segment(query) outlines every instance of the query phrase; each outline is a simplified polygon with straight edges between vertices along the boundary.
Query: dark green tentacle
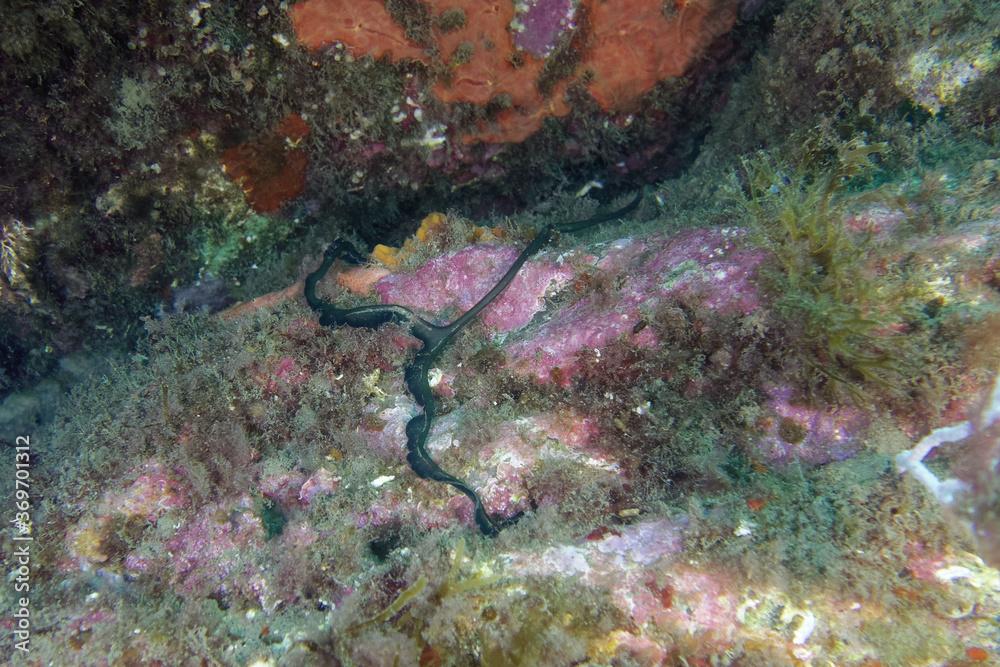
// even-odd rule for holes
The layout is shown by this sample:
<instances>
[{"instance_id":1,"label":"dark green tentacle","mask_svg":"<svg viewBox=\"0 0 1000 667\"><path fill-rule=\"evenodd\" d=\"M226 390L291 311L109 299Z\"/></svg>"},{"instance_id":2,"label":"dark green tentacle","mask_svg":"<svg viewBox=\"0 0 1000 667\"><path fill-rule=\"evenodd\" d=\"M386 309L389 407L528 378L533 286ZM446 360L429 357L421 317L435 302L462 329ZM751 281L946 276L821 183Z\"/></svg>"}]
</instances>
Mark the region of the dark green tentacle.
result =
<instances>
[{"instance_id":1,"label":"dark green tentacle","mask_svg":"<svg viewBox=\"0 0 1000 667\"><path fill-rule=\"evenodd\" d=\"M488 536L496 535L505 524L514 521L518 517L499 523L491 519L477 493L462 480L444 471L429 454L426 445L436 413L436 402L427 378L429 370L454 336L507 288L525 262L549 243L559 233L575 233L602 223L620 218L636 209L643 195L641 190L627 205L619 209L579 221L545 226L519 255L498 283L468 311L447 325L435 325L405 307L393 304L365 306L354 308L340 308L317 297L316 287L338 259L354 264L364 263L365 258L346 241L338 239L327 248L321 265L306 277L304 293L309 306L319 314L319 323L325 326L346 325L373 329L390 322L407 326L411 334L424 344L406 367L404 374L406 384L416 403L423 408L423 413L412 418L406 425L408 464L419 477L448 484L473 501L475 519L481 531Z\"/></svg>"}]
</instances>

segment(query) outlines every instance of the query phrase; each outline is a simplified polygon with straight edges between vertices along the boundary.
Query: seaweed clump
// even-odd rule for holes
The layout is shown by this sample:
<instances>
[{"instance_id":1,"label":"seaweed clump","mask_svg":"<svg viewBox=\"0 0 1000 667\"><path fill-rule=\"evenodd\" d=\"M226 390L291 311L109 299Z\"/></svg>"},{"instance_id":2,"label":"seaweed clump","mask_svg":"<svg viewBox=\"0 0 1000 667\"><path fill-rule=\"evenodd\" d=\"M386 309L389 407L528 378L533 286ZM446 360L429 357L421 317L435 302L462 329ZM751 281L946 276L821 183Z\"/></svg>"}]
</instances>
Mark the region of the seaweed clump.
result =
<instances>
[{"instance_id":1,"label":"seaweed clump","mask_svg":"<svg viewBox=\"0 0 1000 667\"><path fill-rule=\"evenodd\" d=\"M741 203L758 242L772 253L773 260L763 272L764 284L774 295L776 308L792 338L789 346L810 394L822 393L831 399L846 395L858 403L868 403L873 389L893 395L903 395L919 381L920 357L917 293L914 280L903 268L888 269L884 243L867 231L856 231L845 225L851 206L879 198L878 190L864 194L851 193L849 185L863 181L873 168L871 157L885 147L854 140L838 147L832 166L815 175L804 170L786 170L765 156L743 162L748 186Z\"/></svg>"},{"instance_id":2,"label":"seaweed clump","mask_svg":"<svg viewBox=\"0 0 1000 667\"><path fill-rule=\"evenodd\" d=\"M626 621L604 592L582 584L541 575L516 580L495 571L493 562L468 550L465 540L458 538L447 560L425 551L428 560L419 571L432 573L405 577L412 582L401 589L373 615L335 631L326 641L347 664L419 665L481 665L487 667L546 664L580 664L590 658L600 642ZM345 620L363 611L351 605L362 603L361 598L342 606L339 617ZM398 581L391 578L372 581L375 587Z\"/></svg>"}]
</instances>

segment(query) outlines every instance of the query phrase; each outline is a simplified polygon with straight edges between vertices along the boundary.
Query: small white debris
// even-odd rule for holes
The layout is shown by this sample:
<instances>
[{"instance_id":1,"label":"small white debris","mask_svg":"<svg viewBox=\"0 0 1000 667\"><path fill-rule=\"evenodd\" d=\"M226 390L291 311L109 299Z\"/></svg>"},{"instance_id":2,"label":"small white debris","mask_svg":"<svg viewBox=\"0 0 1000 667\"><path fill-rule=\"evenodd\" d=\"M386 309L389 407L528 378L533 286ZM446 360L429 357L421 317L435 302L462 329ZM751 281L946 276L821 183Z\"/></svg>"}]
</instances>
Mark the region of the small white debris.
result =
<instances>
[{"instance_id":1,"label":"small white debris","mask_svg":"<svg viewBox=\"0 0 1000 667\"><path fill-rule=\"evenodd\" d=\"M442 125L433 125L425 130L424 136L420 139L418 143L423 146L430 149L436 148L442 145L446 142L445 129Z\"/></svg>"},{"instance_id":2,"label":"small white debris","mask_svg":"<svg viewBox=\"0 0 1000 667\"><path fill-rule=\"evenodd\" d=\"M801 646L796 646L792 651L792 655L798 660L802 662L808 662L812 660L814 656L812 651Z\"/></svg>"},{"instance_id":3,"label":"small white debris","mask_svg":"<svg viewBox=\"0 0 1000 667\"><path fill-rule=\"evenodd\" d=\"M370 482L370 485L375 488L379 488L389 482L393 481L396 477L393 475L384 475L378 477Z\"/></svg>"},{"instance_id":4,"label":"small white debris","mask_svg":"<svg viewBox=\"0 0 1000 667\"><path fill-rule=\"evenodd\" d=\"M443 377L443 372L438 368L433 368L428 371L428 385L433 388L437 386L442 381Z\"/></svg>"},{"instance_id":5,"label":"small white debris","mask_svg":"<svg viewBox=\"0 0 1000 667\"><path fill-rule=\"evenodd\" d=\"M603 182L596 180L591 180L585 184L576 192L575 197L580 198L586 196L591 190L595 188L599 189L603 189Z\"/></svg>"},{"instance_id":6,"label":"small white debris","mask_svg":"<svg viewBox=\"0 0 1000 667\"><path fill-rule=\"evenodd\" d=\"M588 457L582 460L584 464L590 467L612 472L617 472L620 470L620 466L616 463L612 463L591 457Z\"/></svg>"},{"instance_id":7,"label":"small white debris","mask_svg":"<svg viewBox=\"0 0 1000 667\"><path fill-rule=\"evenodd\" d=\"M761 600L752 598L747 598L736 608L736 617L739 622L743 624L747 623L746 615L748 611L752 610L757 608L761 602Z\"/></svg>"},{"instance_id":8,"label":"small white debris","mask_svg":"<svg viewBox=\"0 0 1000 667\"><path fill-rule=\"evenodd\" d=\"M753 522L743 519L734 531L734 536L739 537L748 537L752 535L752 531L756 526Z\"/></svg>"},{"instance_id":9,"label":"small white debris","mask_svg":"<svg viewBox=\"0 0 1000 667\"><path fill-rule=\"evenodd\" d=\"M816 618L810 611L803 611L798 614L802 620L797 629L793 635L793 643L798 645L805 644L815 629L816 625Z\"/></svg>"},{"instance_id":10,"label":"small white debris","mask_svg":"<svg viewBox=\"0 0 1000 667\"><path fill-rule=\"evenodd\" d=\"M943 582L948 582L957 579L970 578L973 574L971 570L962 566L950 566L937 570L934 574L935 578Z\"/></svg>"},{"instance_id":11,"label":"small white debris","mask_svg":"<svg viewBox=\"0 0 1000 667\"><path fill-rule=\"evenodd\" d=\"M291 43L289 39L284 35L280 33L273 33L272 36L272 40L276 43L283 48L287 48Z\"/></svg>"},{"instance_id":12,"label":"small white debris","mask_svg":"<svg viewBox=\"0 0 1000 667\"><path fill-rule=\"evenodd\" d=\"M943 444L958 443L976 433L991 427L995 422L1000 421L1000 370L999 368L991 392L986 404L978 414L966 421L935 429L923 438L910 449L899 453L896 458L896 466L900 474L910 473L915 479L925 485L941 504L946 505L953 503L956 495L969 490L969 484L957 478L939 479L922 461L933 450Z\"/></svg>"}]
</instances>

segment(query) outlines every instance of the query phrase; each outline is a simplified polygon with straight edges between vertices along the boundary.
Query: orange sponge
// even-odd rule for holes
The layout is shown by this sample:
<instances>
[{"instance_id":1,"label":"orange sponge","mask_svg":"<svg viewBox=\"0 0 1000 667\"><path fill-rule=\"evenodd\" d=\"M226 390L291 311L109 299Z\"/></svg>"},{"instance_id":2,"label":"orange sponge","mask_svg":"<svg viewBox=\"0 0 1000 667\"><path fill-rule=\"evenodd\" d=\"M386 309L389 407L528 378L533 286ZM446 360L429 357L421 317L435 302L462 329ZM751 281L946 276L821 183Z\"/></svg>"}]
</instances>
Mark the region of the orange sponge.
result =
<instances>
[{"instance_id":1,"label":"orange sponge","mask_svg":"<svg viewBox=\"0 0 1000 667\"><path fill-rule=\"evenodd\" d=\"M359 55L371 54L376 59L388 54L393 60L412 59L428 62L424 50L407 39L403 28L392 19L381 0L308 0L293 4L289 12L298 41L309 48L316 49L338 41L346 44Z\"/></svg>"},{"instance_id":2,"label":"orange sponge","mask_svg":"<svg viewBox=\"0 0 1000 667\"><path fill-rule=\"evenodd\" d=\"M591 45L583 64L593 75L588 89L604 110L625 111L658 82L666 78L682 76L708 43L731 29L736 19L737 3L732 0L676 0L673 15L669 18L663 14L663 0L592 0L588 3L593 31Z\"/></svg>"},{"instance_id":3,"label":"orange sponge","mask_svg":"<svg viewBox=\"0 0 1000 667\"><path fill-rule=\"evenodd\" d=\"M224 169L228 176L241 186L250 204L257 212L264 213L277 211L283 203L298 196L304 189L309 157L299 143L309 134L309 127L299 114L289 114L272 131L257 139L231 148L223 152L221 160Z\"/></svg>"}]
</instances>

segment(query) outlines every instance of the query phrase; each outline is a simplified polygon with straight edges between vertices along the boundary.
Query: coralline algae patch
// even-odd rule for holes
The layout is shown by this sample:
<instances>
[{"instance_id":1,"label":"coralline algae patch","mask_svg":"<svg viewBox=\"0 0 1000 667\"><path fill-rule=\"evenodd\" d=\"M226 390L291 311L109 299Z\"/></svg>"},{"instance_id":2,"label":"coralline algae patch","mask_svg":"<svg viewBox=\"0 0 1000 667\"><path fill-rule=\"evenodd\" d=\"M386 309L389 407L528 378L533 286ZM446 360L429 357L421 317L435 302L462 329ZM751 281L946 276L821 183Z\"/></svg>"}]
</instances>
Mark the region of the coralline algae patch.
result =
<instances>
[{"instance_id":1,"label":"coralline algae patch","mask_svg":"<svg viewBox=\"0 0 1000 667\"><path fill-rule=\"evenodd\" d=\"M122 493L108 492L93 512L70 527L66 534L64 571L94 571L105 577L119 579L118 567L131 578L157 578L170 583L172 590L186 597L201 597L219 594L234 595L259 602L267 610L279 601L263 572L267 553L264 528L249 495L205 505L192 512L186 495L176 491L185 485L176 474L163 478L160 464L148 463L143 467L154 472L145 472ZM129 543L164 517L171 519L159 529L165 535L159 548Z\"/></svg>"},{"instance_id":2,"label":"coralline algae patch","mask_svg":"<svg viewBox=\"0 0 1000 667\"><path fill-rule=\"evenodd\" d=\"M885 661L885 650L872 635L886 631L885 621L890 612L880 601L845 597L841 591L819 587L798 594L759 582L750 586L741 575L718 566L702 565L685 556L686 519L682 518L654 519L594 533L579 542L553 545L539 552L510 552L499 554L493 569L518 579L537 577L571 580L606 593L628 621L629 628L617 628L591 647L591 659L630 659L631 663L650 667L671 664L679 649L689 656L719 655L751 646L769 647L770 664L842 664L847 665L910 664L915 655L942 660L970 646L987 655L997 647L985 619L1000 608L1000 581L996 572L968 553L937 556L919 583L912 587L911 595L937 612L918 615L925 641L920 648L899 646L899 661ZM913 626L898 625L895 632L913 632Z\"/></svg>"},{"instance_id":3,"label":"coralline algae patch","mask_svg":"<svg viewBox=\"0 0 1000 667\"><path fill-rule=\"evenodd\" d=\"M262 564L257 557L264 545L265 531L260 518L253 513L253 501L247 495L230 503L220 503L207 506L178 530L176 534L166 542L175 590L194 596L207 596L218 593L236 593L243 597L258 600L265 609L272 608L275 601L271 597L266 579L261 574Z\"/></svg>"},{"instance_id":4,"label":"coralline algae patch","mask_svg":"<svg viewBox=\"0 0 1000 667\"><path fill-rule=\"evenodd\" d=\"M757 312L765 302L756 285L756 272L767 253L748 244L743 229L695 229L668 236L622 239L561 254L549 252L528 263L520 277L483 317L507 358L507 369L545 384L571 385L584 364L600 364L601 352L614 342L647 349L660 346L654 327L640 326L666 305L704 313L709 324L726 320L713 315L742 317ZM763 412L748 445L753 456L766 463L781 465L796 461L813 466L848 459L861 451L871 418L861 410L846 406L810 405L796 397L794 388L778 380L760 387L764 395ZM427 313L462 312L487 291L513 260L516 251L507 246L485 244L438 256L412 273L386 276L376 287L384 303L399 302ZM936 272L960 281L965 291L972 289L983 255L990 250L992 225L964 225L949 235L910 247L936 267ZM876 228L883 235L899 222L897 212L875 209L861 211L847 220L864 233ZM520 476L521 461L500 467L494 478L475 476L477 483L493 488L498 477ZM556 307L545 308L544 296L569 291ZM496 510L502 513L520 496L514 492L506 502L495 501ZM439 393L454 394L451 374ZM586 285L581 295L573 286ZM395 427L401 439L403 423Z\"/></svg>"},{"instance_id":5,"label":"coralline algae patch","mask_svg":"<svg viewBox=\"0 0 1000 667\"><path fill-rule=\"evenodd\" d=\"M483 311L482 320L499 340L498 334L519 332L502 339L511 368L546 383L558 367L560 384L569 384L578 366L579 353L601 349L623 337L639 347L655 347L656 335L648 328L633 332L636 325L667 303L682 303L723 315L746 315L758 309L761 301L755 282L755 273L766 252L745 246L743 229L692 229L670 237L624 238L599 247L555 256L551 251L527 262L504 293ZM382 303L398 303L445 322L468 309L493 287L517 256L517 248L492 244L479 244L435 257L411 273L386 275L377 281L374 288ZM543 316L545 298L561 291L585 272L591 281L614 286L611 294L589 294L554 313ZM538 315L542 323L531 324Z\"/></svg>"},{"instance_id":6,"label":"coralline algae patch","mask_svg":"<svg viewBox=\"0 0 1000 667\"><path fill-rule=\"evenodd\" d=\"M189 492L184 483L180 481L177 475L170 472L162 465L154 461L150 461L139 468L139 476L122 492L110 491L105 494L99 507L99 512L105 513L114 512L122 514L129 518L140 517L150 521L155 521L168 511L186 508L190 503Z\"/></svg>"},{"instance_id":7,"label":"coralline algae patch","mask_svg":"<svg viewBox=\"0 0 1000 667\"><path fill-rule=\"evenodd\" d=\"M432 597L437 584L430 584L431 596L411 602L408 612L423 615L431 628L459 626L460 609L484 610L517 602L527 588L568 586L582 594L608 600L620 616L588 629L586 653L595 664L631 664L654 667L673 664L679 655L697 664L710 664L710 656L751 654L772 664L963 664L946 661L963 653L991 656L998 649L988 619L1000 612L1000 577L969 553L925 555L916 548L911 562L902 564L912 575L905 583L909 602L894 610L883 606L882 600L853 597L819 584L797 593L761 582L749 583L738 572L692 559L686 551L687 520L681 515L609 527L582 537L558 540L538 549L519 547L503 549L475 568L485 576L483 583L454 581L445 601ZM258 600L265 613L261 623L279 625L282 608L274 591L281 574L281 557L301 551L315 538L308 527L290 527L272 557L263 545L261 525L223 506L212 504L203 508L168 542L160 564L168 574L173 589L194 600L211 594L219 599L241 598ZM87 604L67 612L69 621L58 631L79 638L117 622L116 613L102 606L102 596L90 596ZM437 515L433 508L414 506L395 516L394 521ZM338 592L337 607L370 593L366 587ZM379 636L353 639L350 650L367 651ZM361 525L383 525L375 507ZM914 631L922 636L919 647L904 645ZM379 631L392 633L395 622L386 618ZM886 642L902 643L888 657ZM252 620L254 613L240 610L240 615ZM295 573L284 573L285 579L295 581ZM321 617L314 620L328 633ZM230 517L220 523L220 511ZM147 577L148 569L132 577ZM173 563L161 563L166 554ZM440 637L434 629L427 636Z\"/></svg>"},{"instance_id":8,"label":"coralline algae patch","mask_svg":"<svg viewBox=\"0 0 1000 667\"><path fill-rule=\"evenodd\" d=\"M274 502L282 507L281 513L287 520L279 534L273 536L260 510L261 501L246 494L221 499L196 508L184 508L162 516L160 523L139 522L123 524L120 519L130 504L124 497L120 506L102 502L103 514L91 515L71 527L65 536L65 554L59 568L65 573L81 573L103 582L98 589L124 595L139 585L165 586L172 594L183 600L213 599L273 614L282 606L302 600L305 577L302 568L317 542L330 537L316 526L316 515L309 513L309 507L318 498L335 493L340 480L321 468L299 484L293 482L294 490ZM271 479L261 483L272 491L285 488L285 479ZM437 528L453 523L452 517L443 517ZM406 515L393 506L395 522Z\"/></svg>"},{"instance_id":9,"label":"coralline algae patch","mask_svg":"<svg viewBox=\"0 0 1000 667\"><path fill-rule=\"evenodd\" d=\"M349 401L354 407L338 423L327 414L310 436L283 430L234 469L245 480L222 491L214 482L196 493L191 468L150 459L108 480L109 492L84 502L61 534L61 574L115 582L116 590L164 589L183 603L233 605L232 619L256 612L274 629L318 602L304 591L315 589L335 606L312 620L325 631L374 616L416 580L428 579L426 594L411 600L404 613L373 624L344 652L377 653L385 637L403 637L412 618L425 626L406 637L418 656L432 628L455 628L474 609L475 629L441 630L460 644L475 645L493 607L517 608L526 591L553 590L589 596L611 611L605 620L575 634L593 664L666 665L744 651L763 664L918 664L931 658L943 665L968 649L994 656L998 645L986 618L1000 612L1000 588L995 571L965 553L913 543L921 534L907 535L896 570L907 570L892 605L830 587L822 576L800 580L794 591L758 578L752 582L723 556L715 560L698 547L694 512L657 513L653 504L632 503L631 487L648 481L599 415L580 406L578 395L554 388L552 373L535 376L527 355L515 358L511 351L539 338L552 348L550 362L583 388L591 376L571 373L581 352L608 349L602 363L610 363L616 344L637 347L664 346L658 324L635 330L659 308L687 309L728 335L730 327L767 306L754 281L764 252L750 247L740 230L697 230L630 238L541 255L525 266L526 280L509 288L510 306L493 311L486 330L509 360L505 380L539 394L541 405L497 407L463 383L475 374L472 362L440 370L443 385L454 372L459 408L451 405L435 420L427 448L445 470L468 481L497 519L527 515L498 537L477 546L488 555L490 585L444 593L428 560L430 541L475 529L469 499L447 487L416 478L406 461L406 424L420 411L403 385L397 328L329 331L286 312L275 329L278 348L249 355L242 367L244 388L283 415ZM752 457L769 464L800 460L810 467L849 458L861 449L866 420L855 410L802 406L779 376L759 385L763 419L747 446ZM413 271L381 277L379 297L387 301L410 299L426 313L461 312L488 290L513 259L516 248L490 243L443 254ZM972 271L991 247L989 231L978 227L914 250L921 257L951 246L948 273ZM745 544L742 558L771 558L765 528L734 520L722 527L723 548ZM98 633L118 622L107 597L97 597L65 627L85 628L94 646L105 639ZM918 647L887 658L898 627L927 636ZM288 628L285 643L264 648L278 661L300 628ZM376 543L399 544L383 562L372 555ZM303 459L306 437L322 439ZM344 454L326 456L331 436ZM245 413L258 424L261 405ZM182 426L177 441L195 437Z\"/></svg>"},{"instance_id":10,"label":"coralline algae patch","mask_svg":"<svg viewBox=\"0 0 1000 667\"><path fill-rule=\"evenodd\" d=\"M563 35L576 28L575 19L577 8L575 0L523 0L514 4L516 14L510 25L515 46L541 58L545 58L553 52Z\"/></svg>"},{"instance_id":11,"label":"coralline algae patch","mask_svg":"<svg viewBox=\"0 0 1000 667\"><path fill-rule=\"evenodd\" d=\"M765 256L764 252L743 247L741 230L688 230L670 238L624 239L610 243L596 264L603 280L619 286L612 296L590 295L554 314L541 324L528 328L505 346L511 368L545 382L551 380L553 369L560 368L561 383L566 384L579 367L578 354L599 349L623 337L638 346L650 347L656 344L655 334L645 329L634 331L640 321L668 302L684 302L721 314L749 314L760 306L760 298L754 280L756 269Z\"/></svg>"},{"instance_id":12,"label":"coralline algae patch","mask_svg":"<svg viewBox=\"0 0 1000 667\"><path fill-rule=\"evenodd\" d=\"M437 419L428 442L428 449L445 469L464 478L477 489L489 512L497 517L510 518L530 508L557 505L561 500L564 489L542 483L536 478L540 466L557 462L564 470L568 467L609 489L617 488L627 481L627 473L612 454L604 451L597 444L598 427L593 419L570 410L526 416L492 425L487 434L471 433L466 422L470 411L463 407ZM437 528L451 524L457 519L466 525L473 526L472 506L468 499L438 486L403 483L395 477L379 488L378 497L370 508L357 517L358 526L379 525L398 521L402 516L426 529ZM409 399L399 396L392 405L377 413L378 429L362 429L362 436L392 472L405 465L406 449L405 425L418 410Z\"/></svg>"},{"instance_id":13,"label":"coralline algae patch","mask_svg":"<svg viewBox=\"0 0 1000 667\"><path fill-rule=\"evenodd\" d=\"M862 436L870 423L870 416L855 407L809 406L792 400L794 392L790 386L779 386L766 389L768 397L764 407L767 415L757 422L763 433L753 444L754 453L770 463L787 463L794 460L814 465L819 465L851 458L863 448Z\"/></svg>"},{"instance_id":14,"label":"coralline algae patch","mask_svg":"<svg viewBox=\"0 0 1000 667\"><path fill-rule=\"evenodd\" d=\"M490 438L463 456L474 461L468 468L467 479L479 489L483 502L492 514L508 519L533 507L543 507L560 503L562 489L550 487L536 477L540 466L557 462L564 468L571 467L595 482L599 479L604 488L618 488L626 481L621 467L611 454L599 451L592 443L598 429L591 419L574 413L533 415L502 423L491 429ZM433 436L428 445L438 459L448 461L448 449L463 446L461 433L448 424L442 424L442 432ZM471 504L456 498L451 501L459 516L472 525Z\"/></svg>"},{"instance_id":15,"label":"coralline algae patch","mask_svg":"<svg viewBox=\"0 0 1000 667\"><path fill-rule=\"evenodd\" d=\"M411 274L396 274L384 277L376 283L375 290L383 303L397 303L440 318L451 312L455 317L469 309L496 284L520 252L516 247L487 244L478 244L434 258ZM548 261L532 260L527 262L504 293L485 310L481 317L486 325L500 333L524 327L543 306L543 300L547 293L567 283L573 275L572 268Z\"/></svg>"},{"instance_id":16,"label":"coralline algae patch","mask_svg":"<svg viewBox=\"0 0 1000 667\"><path fill-rule=\"evenodd\" d=\"M111 559L116 546L108 539L112 534L130 521L139 523L154 522L172 510L180 510L190 506L189 489L178 475L173 473L156 461L148 461L135 471L135 479L121 491L110 490L105 492L92 511L79 520L66 534L67 555L70 560L64 567L87 570L100 566Z\"/></svg>"},{"instance_id":17,"label":"coralline algae patch","mask_svg":"<svg viewBox=\"0 0 1000 667\"><path fill-rule=\"evenodd\" d=\"M555 256L552 251L526 263L505 292L482 313L482 321L496 334L522 331L506 340L504 348L512 368L546 382L555 368L561 369L561 383L568 383L578 366L577 354L602 348L623 337L642 347L656 346L656 336L648 329L633 333L633 328L644 318L668 302L684 302L722 315L751 314L761 305L754 278L765 252L744 246L744 231L736 229L687 230L672 237L626 238L596 248ZM387 275L374 285L382 303L397 303L444 320L472 307L496 283L517 256L519 250L510 246L478 244L434 258L412 273ZM551 315L540 324L528 326L544 309L544 298L565 289L576 277L596 271L602 283L614 285L613 295L590 294Z\"/></svg>"},{"instance_id":18,"label":"coralline algae patch","mask_svg":"<svg viewBox=\"0 0 1000 667\"><path fill-rule=\"evenodd\" d=\"M269 500L279 504L283 510L289 511L310 505L317 497L333 494L339 487L341 478L322 466L310 474L298 471L290 473L279 473L266 476L260 482L259 487L262 495Z\"/></svg>"},{"instance_id":19,"label":"coralline algae patch","mask_svg":"<svg viewBox=\"0 0 1000 667\"><path fill-rule=\"evenodd\" d=\"M665 519L644 522L612 530L597 538L588 538L579 544L564 544L552 546L536 554L519 553L501 554L499 559L510 570L519 576L568 577L578 578L588 585L611 591L616 605L636 623L642 624L649 620L655 610L662 609L662 599L654 601L655 593L647 588L650 572L646 569L654 565L666 566L670 564L683 552L683 523L675 523Z\"/></svg>"}]
</instances>

